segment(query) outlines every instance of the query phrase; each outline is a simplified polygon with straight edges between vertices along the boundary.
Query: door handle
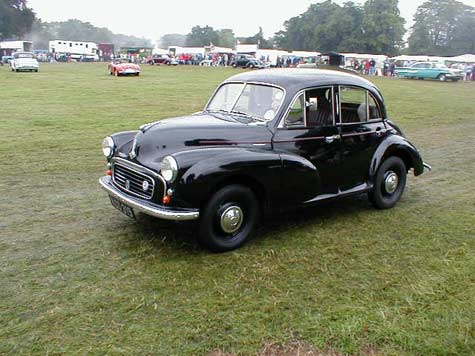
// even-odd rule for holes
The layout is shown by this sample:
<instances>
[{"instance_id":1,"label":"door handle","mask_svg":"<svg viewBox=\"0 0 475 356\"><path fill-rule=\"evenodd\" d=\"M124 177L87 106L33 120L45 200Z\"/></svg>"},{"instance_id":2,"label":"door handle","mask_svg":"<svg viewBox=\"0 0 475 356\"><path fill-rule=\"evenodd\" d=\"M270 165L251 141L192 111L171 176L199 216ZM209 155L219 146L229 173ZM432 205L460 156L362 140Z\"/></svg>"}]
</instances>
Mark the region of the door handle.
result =
<instances>
[{"instance_id":1,"label":"door handle","mask_svg":"<svg viewBox=\"0 0 475 356\"><path fill-rule=\"evenodd\" d=\"M328 144L330 144L336 141L336 140L340 140L341 138L341 136L339 135L334 135L330 136L326 136L325 138L325 142Z\"/></svg>"}]
</instances>

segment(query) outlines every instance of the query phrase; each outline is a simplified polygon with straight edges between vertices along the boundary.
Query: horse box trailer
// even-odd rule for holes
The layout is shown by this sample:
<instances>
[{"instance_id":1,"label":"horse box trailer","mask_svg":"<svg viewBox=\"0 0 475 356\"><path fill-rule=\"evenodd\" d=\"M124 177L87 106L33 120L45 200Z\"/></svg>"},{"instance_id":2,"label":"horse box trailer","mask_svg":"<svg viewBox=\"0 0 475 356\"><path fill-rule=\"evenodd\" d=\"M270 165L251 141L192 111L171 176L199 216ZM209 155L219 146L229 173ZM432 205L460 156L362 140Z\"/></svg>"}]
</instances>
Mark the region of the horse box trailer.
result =
<instances>
[{"instance_id":1,"label":"horse box trailer","mask_svg":"<svg viewBox=\"0 0 475 356\"><path fill-rule=\"evenodd\" d=\"M81 60L92 60L96 61L99 60L99 50L97 44L93 42L72 41L66 40L55 40L49 42L49 51L52 53L65 54L69 54L72 59Z\"/></svg>"}]
</instances>

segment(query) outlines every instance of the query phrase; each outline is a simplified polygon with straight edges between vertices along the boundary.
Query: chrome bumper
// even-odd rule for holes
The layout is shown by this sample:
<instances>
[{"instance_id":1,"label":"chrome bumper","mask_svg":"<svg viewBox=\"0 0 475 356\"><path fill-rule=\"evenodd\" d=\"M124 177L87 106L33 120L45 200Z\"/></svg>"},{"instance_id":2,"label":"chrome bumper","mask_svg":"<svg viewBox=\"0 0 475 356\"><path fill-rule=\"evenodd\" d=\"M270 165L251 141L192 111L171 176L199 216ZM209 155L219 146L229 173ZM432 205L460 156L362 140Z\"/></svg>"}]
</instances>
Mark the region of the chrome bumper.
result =
<instances>
[{"instance_id":1,"label":"chrome bumper","mask_svg":"<svg viewBox=\"0 0 475 356\"><path fill-rule=\"evenodd\" d=\"M199 218L199 209L174 209L163 207L147 201L129 196L114 186L110 177L105 175L98 180L102 188L111 196L117 199L126 205L134 209L142 212L148 215L167 220L182 221L195 220Z\"/></svg>"}]
</instances>

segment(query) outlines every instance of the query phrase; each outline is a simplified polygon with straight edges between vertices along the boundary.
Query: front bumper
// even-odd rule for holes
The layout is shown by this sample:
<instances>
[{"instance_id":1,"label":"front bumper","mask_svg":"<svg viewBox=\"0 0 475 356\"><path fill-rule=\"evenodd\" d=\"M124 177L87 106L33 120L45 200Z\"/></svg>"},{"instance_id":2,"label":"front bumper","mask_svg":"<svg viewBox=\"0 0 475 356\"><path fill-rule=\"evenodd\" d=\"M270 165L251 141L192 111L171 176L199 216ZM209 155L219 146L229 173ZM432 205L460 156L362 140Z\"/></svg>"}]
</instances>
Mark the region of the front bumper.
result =
<instances>
[{"instance_id":1,"label":"front bumper","mask_svg":"<svg viewBox=\"0 0 475 356\"><path fill-rule=\"evenodd\" d=\"M446 78L450 80L463 80L463 75L455 74L446 74Z\"/></svg>"},{"instance_id":2,"label":"front bumper","mask_svg":"<svg viewBox=\"0 0 475 356\"><path fill-rule=\"evenodd\" d=\"M40 68L37 66L21 66L13 68L20 71L27 70L37 70Z\"/></svg>"},{"instance_id":3,"label":"front bumper","mask_svg":"<svg viewBox=\"0 0 475 356\"><path fill-rule=\"evenodd\" d=\"M112 183L112 179L108 176L104 176L99 179L99 182L102 188L111 196L117 199L127 206L151 216L166 220L183 221L195 220L199 218L199 209L184 209L164 207L142 199L136 198L126 194L117 188Z\"/></svg>"}]
</instances>

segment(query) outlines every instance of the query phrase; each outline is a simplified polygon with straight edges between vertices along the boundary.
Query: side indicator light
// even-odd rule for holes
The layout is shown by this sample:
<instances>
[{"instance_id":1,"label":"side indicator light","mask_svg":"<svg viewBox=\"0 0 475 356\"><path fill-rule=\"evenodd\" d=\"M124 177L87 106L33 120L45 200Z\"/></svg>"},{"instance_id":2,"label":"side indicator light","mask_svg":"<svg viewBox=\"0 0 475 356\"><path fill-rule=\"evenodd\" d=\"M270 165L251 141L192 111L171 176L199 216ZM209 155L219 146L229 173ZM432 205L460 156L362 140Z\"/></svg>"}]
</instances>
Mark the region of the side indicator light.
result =
<instances>
[{"instance_id":1,"label":"side indicator light","mask_svg":"<svg viewBox=\"0 0 475 356\"><path fill-rule=\"evenodd\" d=\"M112 176L112 169L111 171L110 169L106 171L106 175L108 176Z\"/></svg>"},{"instance_id":2,"label":"side indicator light","mask_svg":"<svg viewBox=\"0 0 475 356\"><path fill-rule=\"evenodd\" d=\"M167 205L171 203L171 197L167 195L168 196L164 196L163 200L163 204Z\"/></svg>"}]
</instances>

